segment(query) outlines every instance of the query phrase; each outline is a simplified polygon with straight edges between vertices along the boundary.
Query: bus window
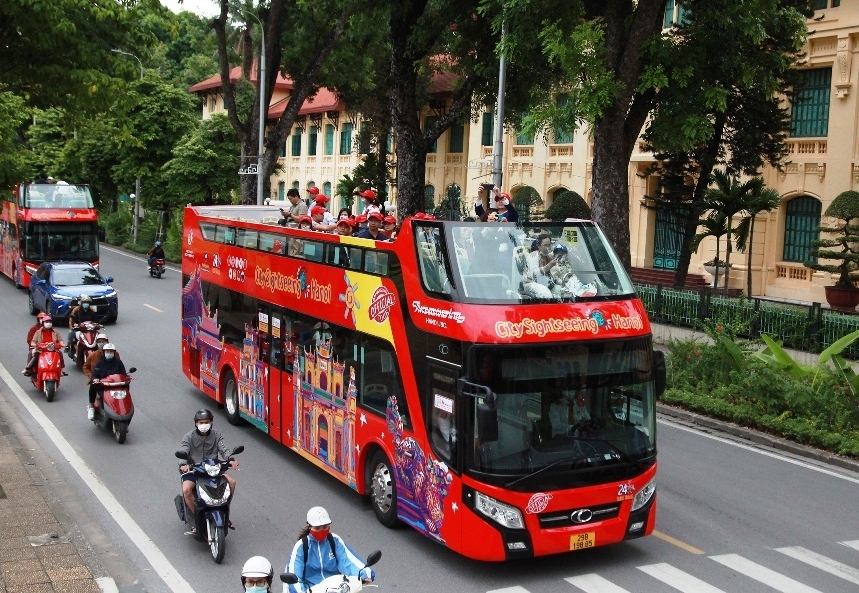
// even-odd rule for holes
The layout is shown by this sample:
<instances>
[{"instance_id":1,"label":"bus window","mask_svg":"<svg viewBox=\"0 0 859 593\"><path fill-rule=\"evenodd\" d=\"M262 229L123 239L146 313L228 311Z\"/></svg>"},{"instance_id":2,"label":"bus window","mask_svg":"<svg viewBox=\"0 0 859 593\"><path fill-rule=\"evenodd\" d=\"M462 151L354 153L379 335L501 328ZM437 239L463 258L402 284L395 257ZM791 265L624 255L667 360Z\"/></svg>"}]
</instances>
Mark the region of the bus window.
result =
<instances>
[{"instance_id":1,"label":"bus window","mask_svg":"<svg viewBox=\"0 0 859 593\"><path fill-rule=\"evenodd\" d=\"M380 275L387 275L389 266L389 255L388 253L371 250L366 252L365 261L365 271Z\"/></svg>"},{"instance_id":2,"label":"bus window","mask_svg":"<svg viewBox=\"0 0 859 593\"><path fill-rule=\"evenodd\" d=\"M431 367L430 374L430 408L432 413L428 415L430 439L433 449L439 457L453 466L456 458L457 447L456 406L456 387L457 375L451 371L438 368Z\"/></svg>"},{"instance_id":3,"label":"bus window","mask_svg":"<svg viewBox=\"0 0 859 593\"><path fill-rule=\"evenodd\" d=\"M427 291L437 293L450 294L451 288L451 283L447 273L446 257L445 252L440 243L440 236L439 229L429 226L418 226L416 230L416 238L422 283Z\"/></svg>"},{"instance_id":4,"label":"bus window","mask_svg":"<svg viewBox=\"0 0 859 593\"><path fill-rule=\"evenodd\" d=\"M259 233L259 250L279 253L283 253L283 244L286 239L283 237L268 233ZM274 249L276 245L279 249Z\"/></svg>"},{"instance_id":5,"label":"bus window","mask_svg":"<svg viewBox=\"0 0 859 593\"><path fill-rule=\"evenodd\" d=\"M237 231L237 244L242 247L252 249L257 249L258 243L258 232L240 227Z\"/></svg>"},{"instance_id":6,"label":"bus window","mask_svg":"<svg viewBox=\"0 0 859 593\"><path fill-rule=\"evenodd\" d=\"M201 222L199 225L201 233L204 239L209 240L213 240L215 236L215 224L211 223Z\"/></svg>"},{"instance_id":7,"label":"bus window","mask_svg":"<svg viewBox=\"0 0 859 593\"><path fill-rule=\"evenodd\" d=\"M385 416L389 397L394 396L404 427L410 426L408 410L403 391L395 356L389 343L373 338L366 338L360 346L359 359L360 374L357 376L359 400L362 405Z\"/></svg>"},{"instance_id":8,"label":"bus window","mask_svg":"<svg viewBox=\"0 0 859 593\"><path fill-rule=\"evenodd\" d=\"M303 247L303 256L304 258L312 261L321 262L323 255L323 246L321 243L314 241L305 241Z\"/></svg>"}]
</instances>

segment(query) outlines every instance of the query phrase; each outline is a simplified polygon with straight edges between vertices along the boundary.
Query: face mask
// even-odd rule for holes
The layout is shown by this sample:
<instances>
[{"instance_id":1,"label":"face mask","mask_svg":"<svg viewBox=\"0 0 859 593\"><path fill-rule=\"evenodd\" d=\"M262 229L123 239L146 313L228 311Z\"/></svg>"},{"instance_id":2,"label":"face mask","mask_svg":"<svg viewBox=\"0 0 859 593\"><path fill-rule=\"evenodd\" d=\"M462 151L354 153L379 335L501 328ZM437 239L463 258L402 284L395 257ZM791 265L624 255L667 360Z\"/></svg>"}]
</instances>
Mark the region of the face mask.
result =
<instances>
[{"instance_id":1,"label":"face mask","mask_svg":"<svg viewBox=\"0 0 859 593\"><path fill-rule=\"evenodd\" d=\"M107 352L104 354L104 358L108 360L110 360L114 358L114 354L111 352Z\"/></svg>"},{"instance_id":2,"label":"face mask","mask_svg":"<svg viewBox=\"0 0 859 593\"><path fill-rule=\"evenodd\" d=\"M47 322L43 324L43 327L46 329L51 329L52 327L52 322Z\"/></svg>"},{"instance_id":3,"label":"face mask","mask_svg":"<svg viewBox=\"0 0 859 593\"><path fill-rule=\"evenodd\" d=\"M90 308L90 304L88 303L84 303L81 305L83 309L88 309Z\"/></svg>"},{"instance_id":4,"label":"face mask","mask_svg":"<svg viewBox=\"0 0 859 593\"><path fill-rule=\"evenodd\" d=\"M268 593L269 590L267 586L251 585L245 586L246 593Z\"/></svg>"},{"instance_id":5,"label":"face mask","mask_svg":"<svg viewBox=\"0 0 859 593\"><path fill-rule=\"evenodd\" d=\"M197 428L200 433L205 434L209 432L211 428L211 423L206 423L204 424L199 424L198 423Z\"/></svg>"},{"instance_id":6,"label":"face mask","mask_svg":"<svg viewBox=\"0 0 859 593\"><path fill-rule=\"evenodd\" d=\"M310 533L313 538L320 542L325 540L330 532L330 527L322 530L311 530Z\"/></svg>"}]
</instances>

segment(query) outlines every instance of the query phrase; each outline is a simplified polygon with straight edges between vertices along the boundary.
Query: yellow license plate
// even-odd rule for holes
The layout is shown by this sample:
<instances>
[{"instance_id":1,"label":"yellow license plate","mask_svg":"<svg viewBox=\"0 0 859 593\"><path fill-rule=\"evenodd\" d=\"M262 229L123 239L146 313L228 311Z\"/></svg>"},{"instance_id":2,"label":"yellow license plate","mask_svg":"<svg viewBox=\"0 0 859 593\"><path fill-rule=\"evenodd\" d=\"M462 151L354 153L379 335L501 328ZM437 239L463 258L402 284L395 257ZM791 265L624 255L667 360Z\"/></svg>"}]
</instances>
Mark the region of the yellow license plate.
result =
<instances>
[{"instance_id":1,"label":"yellow license plate","mask_svg":"<svg viewBox=\"0 0 859 593\"><path fill-rule=\"evenodd\" d=\"M571 536L570 541L570 550L579 550L594 547L595 545L595 532L587 532L585 533L581 533Z\"/></svg>"}]
</instances>

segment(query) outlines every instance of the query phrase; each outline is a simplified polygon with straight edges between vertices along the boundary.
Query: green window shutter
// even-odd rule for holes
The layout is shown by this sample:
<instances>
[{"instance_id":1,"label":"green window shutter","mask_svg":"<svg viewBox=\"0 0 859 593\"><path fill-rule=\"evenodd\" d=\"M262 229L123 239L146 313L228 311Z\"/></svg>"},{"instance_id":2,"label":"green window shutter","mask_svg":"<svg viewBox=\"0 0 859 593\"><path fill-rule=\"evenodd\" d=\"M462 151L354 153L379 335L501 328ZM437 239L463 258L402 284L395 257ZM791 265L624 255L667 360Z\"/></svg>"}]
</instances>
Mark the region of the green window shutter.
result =
<instances>
[{"instance_id":1,"label":"green window shutter","mask_svg":"<svg viewBox=\"0 0 859 593\"><path fill-rule=\"evenodd\" d=\"M309 135L308 140L308 156L317 156L317 144L318 132L319 130L317 126L311 126Z\"/></svg>"},{"instance_id":2,"label":"green window shutter","mask_svg":"<svg viewBox=\"0 0 859 593\"><path fill-rule=\"evenodd\" d=\"M439 119L435 116L427 116L425 119L424 130L428 129L431 126ZM428 151L429 154L433 154L437 152L437 139L431 146Z\"/></svg>"},{"instance_id":3,"label":"green window shutter","mask_svg":"<svg viewBox=\"0 0 859 593\"><path fill-rule=\"evenodd\" d=\"M518 145L534 145L534 134L521 133L517 136L516 143ZM523 114L522 119L523 123L525 118L529 114L525 113L527 114Z\"/></svg>"},{"instance_id":4,"label":"green window shutter","mask_svg":"<svg viewBox=\"0 0 859 593\"><path fill-rule=\"evenodd\" d=\"M284 143L281 147L279 156L282 158L285 158L286 156L286 144L284 141Z\"/></svg>"},{"instance_id":5,"label":"green window shutter","mask_svg":"<svg viewBox=\"0 0 859 593\"><path fill-rule=\"evenodd\" d=\"M560 128L554 128L554 144L571 144L574 140L574 130L567 131L567 130ZM567 93L556 96L556 106L561 110L568 104L569 100Z\"/></svg>"},{"instance_id":6,"label":"green window shutter","mask_svg":"<svg viewBox=\"0 0 859 593\"><path fill-rule=\"evenodd\" d=\"M344 155L350 154L352 149L352 123L343 123L340 138L340 147L339 154Z\"/></svg>"},{"instance_id":7,"label":"green window shutter","mask_svg":"<svg viewBox=\"0 0 859 593\"><path fill-rule=\"evenodd\" d=\"M292 141L292 149L291 153L293 157L297 157L301 155L301 143L302 133L301 128L296 127L293 132Z\"/></svg>"},{"instance_id":8,"label":"green window shutter","mask_svg":"<svg viewBox=\"0 0 859 593\"><path fill-rule=\"evenodd\" d=\"M282 202L285 198L285 182L281 181L279 182L278 183L278 199Z\"/></svg>"},{"instance_id":9,"label":"green window shutter","mask_svg":"<svg viewBox=\"0 0 859 593\"><path fill-rule=\"evenodd\" d=\"M828 135L828 124L830 97L831 75L831 68L823 68L803 71L799 73L800 80L795 87L791 116L791 137L822 137Z\"/></svg>"},{"instance_id":10,"label":"green window shutter","mask_svg":"<svg viewBox=\"0 0 859 593\"><path fill-rule=\"evenodd\" d=\"M485 112L482 117L482 125L481 146L493 146L494 122L494 116L492 112Z\"/></svg>"},{"instance_id":11,"label":"green window shutter","mask_svg":"<svg viewBox=\"0 0 859 593\"><path fill-rule=\"evenodd\" d=\"M432 212L435 207L435 189L433 185L426 185L424 189L424 212Z\"/></svg>"},{"instance_id":12,"label":"green window shutter","mask_svg":"<svg viewBox=\"0 0 859 593\"><path fill-rule=\"evenodd\" d=\"M327 196L331 197L331 192L332 186L331 182L325 182L323 185L323 194Z\"/></svg>"},{"instance_id":13,"label":"green window shutter","mask_svg":"<svg viewBox=\"0 0 859 593\"><path fill-rule=\"evenodd\" d=\"M334 151L334 136L335 130L333 125L327 124L325 128L324 151L324 155L333 155Z\"/></svg>"},{"instance_id":14,"label":"green window shutter","mask_svg":"<svg viewBox=\"0 0 859 593\"><path fill-rule=\"evenodd\" d=\"M453 124L450 129L449 146L448 153L463 153L464 137L464 125L460 124Z\"/></svg>"},{"instance_id":15,"label":"green window shutter","mask_svg":"<svg viewBox=\"0 0 859 593\"><path fill-rule=\"evenodd\" d=\"M674 10L675 4L674 0L668 0L666 4L665 11L664 15L663 28L672 28L674 21Z\"/></svg>"},{"instance_id":16,"label":"green window shutter","mask_svg":"<svg viewBox=\"0 0 859 593\"><path fill-rule=\"evenodd\" d=\"M808 196L802 196L787 201L783 255L783 261L816 263L816 258L812 258L809 254L811 247L811 242L819 238L819 233L817 228L820 224L821 216L821 201Z\"/></svg>"}]
</instances>

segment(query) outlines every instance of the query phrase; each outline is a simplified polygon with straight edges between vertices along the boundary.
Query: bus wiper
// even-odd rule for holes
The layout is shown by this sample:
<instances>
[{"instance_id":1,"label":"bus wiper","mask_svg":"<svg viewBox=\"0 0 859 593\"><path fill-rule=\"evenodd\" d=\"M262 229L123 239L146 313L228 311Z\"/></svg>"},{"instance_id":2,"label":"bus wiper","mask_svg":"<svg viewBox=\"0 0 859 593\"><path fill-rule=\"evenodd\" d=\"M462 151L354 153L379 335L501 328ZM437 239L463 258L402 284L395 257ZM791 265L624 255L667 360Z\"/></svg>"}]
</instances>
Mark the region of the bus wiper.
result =
<instances>
[{"instance_id":1,"label":"bus wiper","mask_svg":"<svg viewBox=\"0 0 859 593\"><path fill-rule=\"evenodd\" d=\"M584 441L589 441L602 443L606 445L622 460L632 464L640 471L642 470L640 460L636 459L609 441L604 439L578 439Z\"/></svg>"},{"instance_id":2,"label":"bus wiper","mask_svg":"<svg viewBox=\"0 0 859 593\"><path fill-rule=\"evenodd\" d=\"M542 467L535 471L524 475L517 478L505 484L504 486L508 488L516 484L557 466L564 463L569 463L576 460L574 459L561 459Z\"/></svg>"}]
</instances>

